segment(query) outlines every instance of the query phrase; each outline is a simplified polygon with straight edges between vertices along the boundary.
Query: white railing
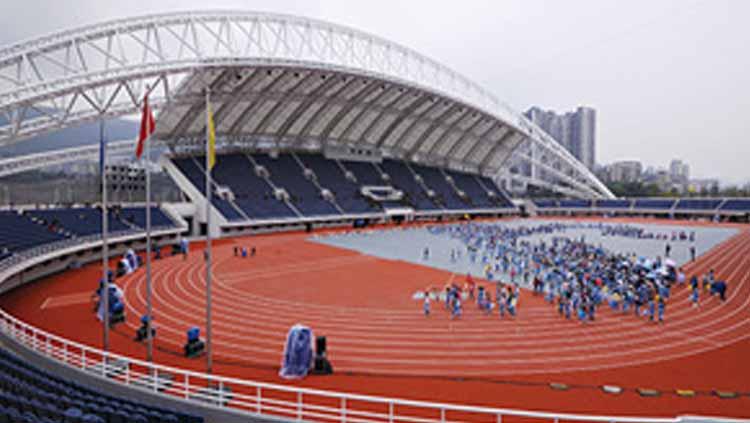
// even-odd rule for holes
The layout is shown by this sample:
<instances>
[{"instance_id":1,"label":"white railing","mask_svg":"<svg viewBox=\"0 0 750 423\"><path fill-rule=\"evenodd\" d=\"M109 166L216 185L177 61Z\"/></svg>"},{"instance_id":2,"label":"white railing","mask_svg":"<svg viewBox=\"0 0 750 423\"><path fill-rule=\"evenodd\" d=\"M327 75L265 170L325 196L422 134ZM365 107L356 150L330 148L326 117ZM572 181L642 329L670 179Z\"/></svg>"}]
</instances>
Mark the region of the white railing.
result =
<instances>
[{"instance_id":1,"label":"white railing","mask_svg":"<svg viewBox=\"0 0 750 423\"><path fill-rule=\"evenodd\" d=\"M224 407L250 415L265 415L300 421L326 421L362 423L392 422L421 423L465 421L501 422L510 417L554 422L567 421L622 423L676 423L695 418L686 416L673 418L629 417L556 413L457 405L344 393L258 382L207 374L151 363L84 345L46 332L21 321L0 309L0 331L26 348L60 363L89 374L140 389L150 390L156 395L165 395L198 402L203 406L214 408ZM749 420L709 418L710 420L737 423Z\"/></svg>"}]
</instances>

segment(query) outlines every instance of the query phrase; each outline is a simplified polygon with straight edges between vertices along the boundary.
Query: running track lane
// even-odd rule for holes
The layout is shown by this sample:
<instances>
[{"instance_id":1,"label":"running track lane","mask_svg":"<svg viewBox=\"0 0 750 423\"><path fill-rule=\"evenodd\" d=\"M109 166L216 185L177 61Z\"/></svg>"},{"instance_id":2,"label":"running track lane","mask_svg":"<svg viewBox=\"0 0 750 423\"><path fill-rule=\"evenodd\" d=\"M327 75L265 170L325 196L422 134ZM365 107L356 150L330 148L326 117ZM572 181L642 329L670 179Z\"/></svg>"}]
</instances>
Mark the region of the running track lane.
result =
<instances>
[{"instance_id":1,"label":"running track lane","mask_svg":"<svg viewBox=\"0 0 750 423\"><path fill-rule=\"evenodd\" d=\"M748 297L746 279L731 282L730 295L737 294L721 306L716 299L703 298L700 312L678 304L687 300L687 292L676 291L668 307L664 329L630 316L615 316L608 312L598 314L596 323L587 326L561 320L550 306L526 292L522 300L521 316L512 322L481 315L470 307L463 321L450 323L444 312L435 306L435 318L427 322L421 314L419 304L408 299L413 290L410 284L385 281L385 288L397 290L398 296L350 296L351 275L343 281L336 275L347 269L362 280L356 288L369 294L380 289L383 276L399 275L421 288L426 282L445 281L451 274L404 263L379 260L371 261L328 247L322 250L312 247L299 236L275 236L252 238L252 243L260 246L261 256L249 266L232 258L230 244L218 248L217 279L217 291L227 310L215 324L216 340L222 340L244 326L251 328L224 349L216 345L216 362L243 359L235 364L217 364L218 373L279 382L275 374L286 329L284 318L298 310L300 315L313 316L316 324L331 324L323 333L329 336L329 346L338 374L328 378L308 378L303 385L351 391L358 383L357 391L384 395L535 409L640 414L634 407L646 400L652 413L670 415L681 411L747 415L747 398L726 401L704 396L691 400L667 396L657 399L640 400L630 392L615 398L598 392L586 392L587 402L577 401L583 391L553 392L532 382L553 380L581 384L617 383L629 386L747 389L743 356L750 350L747 339L736 341L736 334L742 330L742 301ZM666 339L669 344L711 333L704 341L670 346L669 350L688 352L684 357L670 358L667 350L659 353L660 361L643 364L606 363L606 369L573 370L576 366L564 366L555 375L499 373L505 379L527 384L500 384L488 377L481 380L468 378L462 382L443 378L395 376L377 364L351 363L361 370L355 377L343 374L345 354L374 358L388 357L388 351L379 351L372 343L400 351L391 357L419 358L424 350L444 349L428 360L441 360L447 374L456 369L452 363L463 359L451 349L463 350L468 361L496 350L510 353L492 358L500 364L488 365L487 376L493 367L517 369L526 365L521 361L505 367L502 362L515 358L561 354L586 354L587 349L565 350L561 348L588 346L606 352L611 350L597 346L624 340L646 349L654 342L641 340L652 335L663 336L665 331L674 334ZM157 302L156 319L159 329L157 359L200 370L203 362L178 358L167 352L181 347L187 322L203 322L202 277L205 270L197 253L184 265L176 258L155 263L167 266L154 274L165 279L154 282L158 293L187 317L169 310ZM1 299L8 310L30 322L69 335L63 328L82 327L74 337L97 346L100 332L87 307L61 309L29 313L51 295L60 295L93 288L97 270L96 266L64 274L35 284L33 294L20 299L16 292ZM702 264L708 261L727 276L747 276L747 234L731 239L701 258L691 271L703 271ZM132 343L128 338L114 335L113 348L137 356L143 356L143 347ZM126 284L131 307L143 306L134 296L140 291L137 272ZM268 349L267 356L238 348ZM229 289L250 290L242 297ZM301 291L300 295L287 295L291 287ZM626 351L627 342L610 348ZM267 276L276 267L280 277ZM373 336L355 336L368 329ZM357 303L355 308L344 305L347 300ZM243 282L244 277L253 277L257 282ZM361 375L374 370L382 375ZM276 327L284 332L273 338ZM198 303L199 310L187 308Z\"/></svg>"}]
</instances>

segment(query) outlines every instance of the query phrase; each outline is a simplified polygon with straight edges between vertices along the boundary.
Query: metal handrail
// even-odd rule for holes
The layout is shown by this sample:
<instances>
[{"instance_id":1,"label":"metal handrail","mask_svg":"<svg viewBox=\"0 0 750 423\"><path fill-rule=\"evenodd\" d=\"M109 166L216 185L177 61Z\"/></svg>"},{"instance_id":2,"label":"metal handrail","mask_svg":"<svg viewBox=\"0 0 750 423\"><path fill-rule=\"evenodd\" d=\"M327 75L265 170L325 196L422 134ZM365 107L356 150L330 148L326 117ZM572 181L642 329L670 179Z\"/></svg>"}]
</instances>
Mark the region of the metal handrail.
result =
<instances>
[{"instance_id":1,"label":"metal handrail","mask_svg":"<svg viewBox=\"0 0 750 423\"><path fill-rule=\"evenodd\" d=\"M210 406L229 407L244 413L280 416L298 420L336 420L343 423L364 421L373 422L445 422L447 413L456 412L495 417L499 421L505 416L532 418L557 422L563 420L592 422L651 423L678 423L685 418L634 417L543 412L409 400L288 386L203 373L145 361L119 354L105 351L58 336L32 326L0 309L0 332L24 346L62 364L79 369L95 376L105 378L140 389L147 389L158 395L178 397ZM353 402L362 403L374 406L383 406L382 410L376 411L350 408L346 405ZM172 384L167 387L158 376L167 373L174 377ZM281 400L274 393L294 394L294 400ZM416 413L401 415L397 412L399 407L407 407ZM727 422L748 422L740 419L720 419ZM231 394L224 394L223 387L232 387ZM324 405L335 399L339 406ZM213 390L206 387L220 387Z\"/></svg>"},{"instance_id":2,"label":"metal handrail","mask_svg":"<svg viewBox=\"0 0 750 423\"><path fill-rule=\"evenodd\" d=\"M620 423L679 423L692 417L680 416L671 418L593 415L533 411L421 401L296 387L209 374L146 361L103 350L70 340L35 327L0 309L0 332L24 347L64 365L75 368L94 376L108 379L136 389L146 389L157 395L178 398L209 407L225 407L250 415L267 415L294 420L352 422L407 422L420 423L447 422L450 413L468 413L501 422L504 416L530 418L558 422L562 420L571 421ZM749 420L710 417L711 421L721 421L727 423L749 423ZM174 378L168 384L158 376L167 373ZM369 405L365 410L352 407L352 403ZM279 399L279 393L284 398L291 396L293 400ZM12 276L6 274L0 284ZM223 388L231 388L231 393L225 393ZM405 406L409 413L400 412ZM64 255L65 249L58 251ZM374 411L373 407L383 407ZM330 405L333 400L337 405Z\"/></svg>"}]
</instances>

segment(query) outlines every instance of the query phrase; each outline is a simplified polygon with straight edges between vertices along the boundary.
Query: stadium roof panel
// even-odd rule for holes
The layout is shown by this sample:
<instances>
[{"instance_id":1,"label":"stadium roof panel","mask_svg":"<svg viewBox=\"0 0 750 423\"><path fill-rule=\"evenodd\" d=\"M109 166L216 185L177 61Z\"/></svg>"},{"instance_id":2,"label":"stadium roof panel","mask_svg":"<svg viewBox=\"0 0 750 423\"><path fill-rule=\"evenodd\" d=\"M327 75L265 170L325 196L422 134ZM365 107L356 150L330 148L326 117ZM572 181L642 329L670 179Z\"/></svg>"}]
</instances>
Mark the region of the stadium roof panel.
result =
<instances>
[{"instance_id":1,"label":"stadium roof panel","mask_svg":"<svg viewBox=\"0 0 750 423\"><path fill-rule=\"evenodd\" d=\"M137 113L144 92L149 92L152 105L158 112L157 123L158 137L174 144L201 141L204 129L203 92L209 87L220 139L226 142L253 140L280 147L324 148L329 145L362 145L378 148L393 156L493 175L506 170L504 164L519 144L528 141L544 152L545 164L559 172L559 181L585 197L608 197L612 195L594 175L549 136L478 85L441 64L414 51L384 39L351 28L302 17L241 11L198 11L127 18L56 33L0 49L0 143L8 143L97 119Z\"/></svg>"}]
</instances>

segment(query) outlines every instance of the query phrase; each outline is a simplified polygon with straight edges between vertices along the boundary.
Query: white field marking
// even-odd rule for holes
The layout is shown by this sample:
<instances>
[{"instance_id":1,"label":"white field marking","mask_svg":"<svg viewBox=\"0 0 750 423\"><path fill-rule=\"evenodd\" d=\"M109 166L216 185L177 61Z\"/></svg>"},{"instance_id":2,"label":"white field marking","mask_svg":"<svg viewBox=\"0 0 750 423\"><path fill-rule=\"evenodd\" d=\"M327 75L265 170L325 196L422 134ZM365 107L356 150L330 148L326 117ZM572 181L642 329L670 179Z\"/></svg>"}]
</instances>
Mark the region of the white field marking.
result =
<instances>
[{"instance_id":1,"label":"white field marking","mask_svg":"<svg viewBox=\"0 0 750 423\"><path fill-rule=\"evenodd\" d=\"M742 324L742 323L741 322L741 324Z\"/></svg>"},{"instance_id":2,"label":"white field marking","mask_svg":"<svg viewBox=\"0 0 750 423\"><path fill-rule=\"evenodd\" d=\"M280 266L269 269L261 269L240 273L235 273L231 279L227 279L224 275L220 276L223 285L234 285L251 280L274 278L289 276L294 274L316 272L338 269L345 267L361 264L361 263L375 261L375 259L367 257L363 259L361 258L345 260L339 260L336 262L326 261L305 263L301 265L291 266Z\"/></svg>"},{"instance_id":3,"label":"white field marking","mask_svg":"<svg viewBox=\"0 0 750 423\"><path fill-rule=\"evenodd\" d=\"M232 292L233 298L241 297L250 298L258 298L262 300L263 305L278 303L283 304L288 304L293 307L297 312L300 311L300 307L306 308L305 310L313 308L315 309L319 308L323 310L332 311L338 313L349 310L351 308L335 306L313 305L305 303L280 300L272 298L253 295L241 290L232 289L228 288L228 292ZM382 312L388 315L389 319L393 319L394 315L398 314L399 312L395 310L367 309L367 313L373 313ZM413 316L413 312L410 311L401 313L409 316ZM364 308L352 308L353 311L361 312ZM707 269L716 263L703 265ZM737 245L743 239L737 239L736 241ZM726 247L728 247L732 244L727 244ZM687 293L684 298L688 298Z\"/></svg>"},{"instance_id":4,"label":"white field marking","mask_svg":"<svg viewBox=\"0 0 750 423\"><path fill-rule=\"evenodd\" d=\"M61 295L62 296L49 297L44 301L40 307L40 309L44 309L51 308L60 307L90 303L91 299L91 294L87 292L80 293Z\"/></svg>"},{"instance_id":5,"label":"white field marking","mask_svg":"<svg viewBox=\"0 0 750 423\"><path fill-rule=\"evenodd\" d=\"M235 308L237 304L236 297L233 296L233 301L231 301L231 305ZM298 312L301 310L301 305L297 304L293 311ZM393 323L392 320L394 319L388 319L391 320L387 324L389 328L391 328ZM243 313L240 317L239 315L238 318L244 319L245 315ZM221 302L221 298L219 296L217 303L217 304ZM345 323L350 321L351 320L346 318ZM374 325L370 324L367 328L373 327ZM559 320L561 319L557 318L553 321L561 321ZM306 316L307 315L311 314L308 312L306 312ZM230 316L233 314L229 312L228 312ZM279 311L275 309L271 311ZM731 257L736 258L736 255ZM369 317L373 317L372 316L368 314ZM410 313L411 316L414 313ZM634 325L636 324L638 323L634 323ZM439 329L436 330L440 331ZM422 319L419 320L422 321Z\"/></svg>"},{"instance_id":6,"label":"white field marking","mask_svg":"<svg viewBox=\"0 0 750 423\"><path fill-rule=\"evenodd\" d=\"M315 305L315 307L320 307L324 308L328 310L332 310L340 313L342 310L346 310L346 307L326 306L321 306ZM233 293L240 296L248 296L247 292L234 290ZM290 303L298 310L300 306L300 303L296 303L280 300L276 300L283 302ZM275 302L274 300L266 297L257 297L263 299L267 304ZM394 314L395 310L381 310L388 314L391 319ZM366 310L370 313L380 311L373 309ZM303 307L312 307L308 304L304 304ZM411 312L405 312L406 314L410 315L414 314ZM524 314L528 313L528 310L525 309ZM361 311L361 308L357 308L356 311Z\"/></svg>"}]
</instances>

